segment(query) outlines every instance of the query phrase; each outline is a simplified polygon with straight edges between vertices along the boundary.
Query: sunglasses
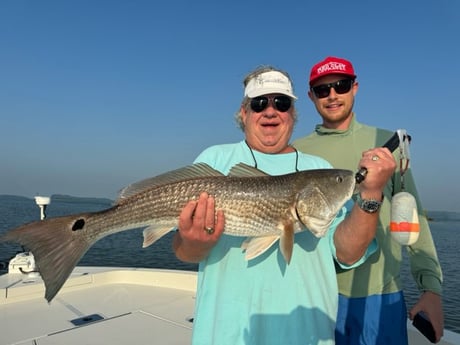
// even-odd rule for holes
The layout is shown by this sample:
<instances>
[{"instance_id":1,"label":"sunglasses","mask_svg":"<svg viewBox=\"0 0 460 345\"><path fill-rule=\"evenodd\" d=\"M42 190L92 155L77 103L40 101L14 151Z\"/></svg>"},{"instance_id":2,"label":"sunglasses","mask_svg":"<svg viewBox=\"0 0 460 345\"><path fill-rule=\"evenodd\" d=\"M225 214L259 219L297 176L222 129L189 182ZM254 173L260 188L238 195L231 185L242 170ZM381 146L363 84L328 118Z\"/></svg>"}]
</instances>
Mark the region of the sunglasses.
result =
<instances>
[{"instance_id":1,"label":"sunglasses","mask_svg":"<svg viewBox=\"0 0 460 345\"><path fill-rule=\"evenodd\" d=\"M331 83L318 85L313 87L311 87L311 91L314 93L317 98L324 98L329 96L331 88L335 88L334 89L337 94L344 94L349 92L355 80L351 79L344 79Z\"/></svg>"},{"instance_id":2,"label":"sunglasses","mask_svg":"<svg viewBox=\"0 0 460 345\"><path fill-rule=\"evenodd\" d=\"M272 107L281 112L285 112L289 110L292 102L290 97L282 95L278 95L276 96L262 96L256 97L251 99L250 106L252 111L257 112L261 112L269 106L269 102L272 106Z\"/></svg>"}]
</instances>

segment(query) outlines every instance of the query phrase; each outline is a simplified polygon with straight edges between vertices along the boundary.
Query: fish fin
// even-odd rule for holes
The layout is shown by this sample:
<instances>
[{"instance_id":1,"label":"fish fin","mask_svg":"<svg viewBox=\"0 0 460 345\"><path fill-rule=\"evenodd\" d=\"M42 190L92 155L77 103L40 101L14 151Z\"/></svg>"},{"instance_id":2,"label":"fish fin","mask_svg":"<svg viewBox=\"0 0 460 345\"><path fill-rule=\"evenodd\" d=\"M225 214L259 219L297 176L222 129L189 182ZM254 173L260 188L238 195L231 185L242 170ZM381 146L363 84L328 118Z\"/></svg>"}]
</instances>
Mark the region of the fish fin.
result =
<instances>
[{"instance_id":1,"label":"fish fin","mask_svg":"<svg viewBox=\"0 0 460 345\"><path fill-rule=\"evenodd\" d=\"M269 176L268 174L252 166L243 163L239 163L231 168L229 173L228 176L239 177L246 177L265 176Z\"/></svg>"},{"instance_id":2,"label":"fish fin","mask_svg":"<svg viewBox=\"0 0 460 345\"><path fill-rule=\"evenodd\" d=\"M151 188L160 186L181 181L185 179L199 178L217 176L224 176L222 173L214 169L205 163L198 163L181 168L153 177L142 180L129 185L122 189L119 193L118 200L125 199L133 195Z\"/></svg>"},{"instance_id":3,"label":"fish fin","mask_svg":"<svg viewBox=\"0 0 460 345\"><path fill-rule=\"evenodd\" d=\"M293 250L294 242L294 228L292 223L291 223L284 225L284 230L280 238L279 246L282 254L287 264L289 264L291 259Z\"/></svg>"},{"instance_id":4,"label":"fish fin","mask_svg":"<svg viewBox=\"0 0 460 345\"><path fill-rule=\"evenodd\" d=\"M48 302L52 300L61 288L82 256L96 240L89 237L85 230L86 220L90 214L80 214L43 220L27 224L19 227L8 232L1 237L0 241L16 242L24 246L33 253L37 266L45 285L45 297Z\"/></svg>"},{"instance_id":5,"label":"fish fin","mask_svg":"<svg viewBox=\"0 0 460 345\"><path fill-rule=\"evenodd\" d=\"M247 237L243 242L241 245L241 249L244 251L246 250L250 242L253 238L254 237Z\"/></svg>"},{"instance_id":6,"label":"fish fin","mask_svg":"<svg viewBox=\"0 0 460 345\"><path fill-rule=\"evenodd\" d=\"M166 234L171 231L172 227L162 227L160 228L152 225L143 230L144 241L143 244L143 248L145 248L153 244L154 243Z\"/></svg>"},{"instance_id":7,"label":"fish fin","mask_svg":"<svg viewBox=\"0 0 460 345\"><path fill-rule=\"evenodd\" d=\"M250 260L255 258L267 251L279 238L279 236L265 236L261 237L252 237L248 239L242 244L242 248L246 250L245 259Z\"/></svg>"}]
</instances>

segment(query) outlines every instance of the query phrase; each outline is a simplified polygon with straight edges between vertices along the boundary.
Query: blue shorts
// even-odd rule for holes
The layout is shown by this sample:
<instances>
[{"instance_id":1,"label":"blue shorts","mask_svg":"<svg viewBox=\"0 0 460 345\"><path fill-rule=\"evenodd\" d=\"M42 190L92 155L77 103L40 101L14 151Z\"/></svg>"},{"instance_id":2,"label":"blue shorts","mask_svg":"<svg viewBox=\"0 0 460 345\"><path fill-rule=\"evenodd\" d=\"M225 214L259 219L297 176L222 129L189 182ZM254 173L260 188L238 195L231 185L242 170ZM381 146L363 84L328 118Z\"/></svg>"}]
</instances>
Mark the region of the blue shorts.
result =
<instances>
[{"instance_id":1,"label":"blue shorts","mask_svg":"<svg viewBox=\"0 0 460 345\"><path fill-rule=\"evenodd\" d=\"M407 330L407 312L403 292L401 291L395 293L376 295L360 298L348 298L339 294L339 303L335 335L336 339L336 345L408 345Z\"/></svg>"}]
</instances>

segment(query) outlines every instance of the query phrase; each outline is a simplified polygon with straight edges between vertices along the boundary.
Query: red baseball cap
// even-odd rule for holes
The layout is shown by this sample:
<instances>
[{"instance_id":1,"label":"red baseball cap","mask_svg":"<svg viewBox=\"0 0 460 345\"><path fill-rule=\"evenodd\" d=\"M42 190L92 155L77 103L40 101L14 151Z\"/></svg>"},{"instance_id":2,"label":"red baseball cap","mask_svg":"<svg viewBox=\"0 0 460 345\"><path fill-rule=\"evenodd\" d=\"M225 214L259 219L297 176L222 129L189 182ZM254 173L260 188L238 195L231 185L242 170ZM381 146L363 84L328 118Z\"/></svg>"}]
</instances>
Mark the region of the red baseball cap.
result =
<instances>
[{"instance_id":1,"label":"red baseball cap","mask_svg":"<svg viewBox=\"0 0 460 345\"><path fill-rule=\"evenodd\" d=\"M310 73L310 79L309 83L310 87L314 81L319 78L327 75L334 74L341 74L349 76L353 78L357 78L356 77L353 66L350 61L341 58L333 57L327 57L327 58L313 66Z\"/></svg>"}]
</instances>

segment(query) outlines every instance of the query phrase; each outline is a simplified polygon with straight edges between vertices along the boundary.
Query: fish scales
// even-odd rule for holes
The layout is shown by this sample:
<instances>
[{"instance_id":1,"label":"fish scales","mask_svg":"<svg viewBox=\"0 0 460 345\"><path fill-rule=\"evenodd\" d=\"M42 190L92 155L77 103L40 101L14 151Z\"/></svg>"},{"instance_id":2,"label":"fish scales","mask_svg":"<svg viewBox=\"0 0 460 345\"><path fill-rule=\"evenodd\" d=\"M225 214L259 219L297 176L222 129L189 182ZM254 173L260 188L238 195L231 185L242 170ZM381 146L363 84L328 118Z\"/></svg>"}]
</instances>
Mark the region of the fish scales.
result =
<instances>
[{"instance_id":1,"label":"fish scales","mask_svg":"<svg viewBox=\"0 0 460 345\"><path fill-rule=\"evenodd\" d=\"M45 297L49 302L53 299L85 252L98 240L112 233L142 227L147 227L144 231L144 246L150 245L177 226L180 213L188 201L198 198L201 192L206 192L215 198L216 209L223 210L225 218L225 233L231 235L249 237L245 242L246 258L250 259L258 256L272 245L279 238L289 238L290 242L280 250L288 263L293 247L293 232L310 230L317 236L323 236L343 204L352 196L355 184L354 174L350 170L330 169L309 170L278 176L269 176L255 168L240 164L231 170L229 176L225 176L205 164L197 164L133 184L122 191L120 198L114 206L106 210L47 219L23 225L4 234L0 240L17 242L28 248L34 255L37 266L46 286Z\"/></svg>"},{"instance_id":2,"label":"fish scales","mask_svg":"<svg viewBox=\"0 0 460 345\"><path fill-rule=\"evenodd\" d=\"M176 184L157 187L134 196L111 209L97 213L87 219L89 229L88 233L97 238L126 229L147 226L154 223L160 226L168 226L173 227L177 225L178 217L185 204L192 199L197 199L200 193L205 191L216 198L216 209L223 209L226 219L226 230L227 234L250 236L261 235L261 230L271 228L263 233L274 234L280 218L287 215L295 200L295 194L284 188L279 187L284 183L276 182L279 178L263 181L259 179L246 179L241 182L241 178L221 177L212 180L202 179L181 182Z\"/></svg>"}]
</instances>

